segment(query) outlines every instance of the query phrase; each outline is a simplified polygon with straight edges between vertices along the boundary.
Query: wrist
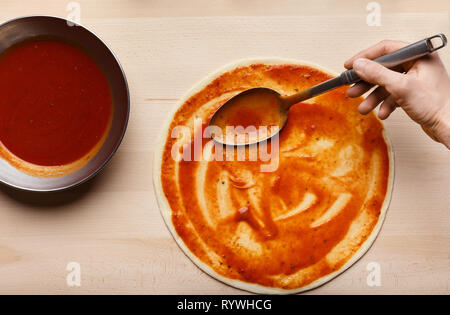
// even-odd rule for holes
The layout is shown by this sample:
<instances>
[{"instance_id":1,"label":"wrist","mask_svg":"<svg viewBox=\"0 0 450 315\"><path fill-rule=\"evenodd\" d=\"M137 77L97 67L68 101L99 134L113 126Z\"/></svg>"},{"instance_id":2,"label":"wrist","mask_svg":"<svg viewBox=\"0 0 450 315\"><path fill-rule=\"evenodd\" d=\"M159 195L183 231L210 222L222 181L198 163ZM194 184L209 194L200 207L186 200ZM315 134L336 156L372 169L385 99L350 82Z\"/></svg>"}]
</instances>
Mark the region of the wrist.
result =
<instances>
[{"instance_id":1,"label":"wrist","mask_svg":"<svg viewBox=\"0 0 450 315\"><path fill-rule=\"evenodd\" d=\"M437 117L437 119L436 123L434 127L434 134L436 135L437 141L438 141L443 144L449 149L450 149L450 100L447 100L447 104L442 109Z\"/></svg>"}]
</instances>

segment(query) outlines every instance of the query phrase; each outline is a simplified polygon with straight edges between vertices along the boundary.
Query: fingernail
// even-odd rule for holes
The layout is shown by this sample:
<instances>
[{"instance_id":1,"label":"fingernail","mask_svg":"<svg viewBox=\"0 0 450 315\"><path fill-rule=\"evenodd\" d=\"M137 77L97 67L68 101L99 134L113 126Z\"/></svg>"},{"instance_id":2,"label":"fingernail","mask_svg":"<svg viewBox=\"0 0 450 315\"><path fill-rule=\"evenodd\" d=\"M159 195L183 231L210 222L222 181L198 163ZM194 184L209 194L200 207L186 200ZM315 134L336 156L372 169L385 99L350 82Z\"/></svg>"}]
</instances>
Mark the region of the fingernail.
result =
<instances>
[{"instance_id":1,"label":"fingernail","mask_svg":"<svg viewBox=\"0 0 450 315\"><path fill-rule=\"evenodd\" d=\"M361 71L367 63L367 59L363 58L358 58L360 59L356 59L353 64L353 69L354 67L355 71Z\"/></svg>"},{"instance_id":2,"label":"fingernail","mask_svg":"<svg viewBox=\"0 0 450 315\"><path fill-rule=\"evenodd\" d=\"M363 103L362 101L358 107L358 111L363 115L367 115L371 110L367 108L366 107L365 101L363 101Z\"/></svg>"}]
</instances>

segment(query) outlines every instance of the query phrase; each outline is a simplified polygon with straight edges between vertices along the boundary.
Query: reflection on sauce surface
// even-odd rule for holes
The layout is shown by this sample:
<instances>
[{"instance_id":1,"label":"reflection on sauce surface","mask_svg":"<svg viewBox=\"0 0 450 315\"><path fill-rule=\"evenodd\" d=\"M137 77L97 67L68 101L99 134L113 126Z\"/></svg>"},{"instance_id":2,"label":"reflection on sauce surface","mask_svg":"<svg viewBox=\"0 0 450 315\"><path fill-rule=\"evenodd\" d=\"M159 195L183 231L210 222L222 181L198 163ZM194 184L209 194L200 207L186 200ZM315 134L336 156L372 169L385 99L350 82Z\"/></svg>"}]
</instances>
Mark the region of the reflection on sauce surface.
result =
<instances>
[{"instance_id":1,"label":"reflection on sauce surface","mask_svg":"<svg viewBox=\"0 0 450 315\"><path fill-rule=\"evenodd\" d=\"M260 169L261 161L189 161L176 162L171 156L171 148L177 139L167 138L163 155L161 175L162 187L171 208L172 223L176 232L193 254L219 274L230 279L284 289L298 289L341 268L368 238L378 221L383 202L387 193L389 173L389 156L382 125L373 114L362 116L355 110L362 99L348 99L344 87L316 98L314 102L296 104L290 110L288 122L280 134L279 168L274 172L262 173ZM218 77L202 90L185 101L173 118L170 129L178 125L191 125L192 117L201 117L206 121L231 93L258 86L267 86L287 96L331 77L325 73L307 66L256 64L235 69ZM211 150L204 140L203 146L205 153ZM258 147L246 147L247 152Z\"/></svg>"},{"instance_id":2,"label":"reflection on sauce surface","mask_svg":"<svg viewBox=\"0 0 450 315\"><path fill-rule=\"evenodd\" d=\"M269 127L276 126L280 129L283 126L286 116L282 111L281 104L276 94L270 91L262 89L246 91L251 93L244 93L232 99L219 109L211 122L211 124L220 128L222 137L218 136L214 137L221 142L225 142L229 144L240 144L251 143L255 141L261 140L271 135ZM262 127L267 129L268 133L263 136L261 134L259 139L257 132ZM249 138L243 138L239 139L238 135L247 133ZM229 129L228 126L235 127L240 126L244 128ZM230 141L223 141L226 139L230 139ZM257 134L252 135L253 131ZM225 139L221 138L225 135ZM248 129L253 127L255 129Z\"/></svg>"},{"instance_id":3,"label":"reflection on sauce surface","mask_svg":"<svg viewBox=\"0 0 450 315\"><path fill-rule=\"evenodd\" d=\"M111 94L107 80L100 69L90 57L79 49L65 43L49 40L40 40L21 44L0 55L0 141L13 155L27 162L42 166L58 166L72 163L88 154L102 140L109 126L112 110Z\"/></svg>"}]
</instances>

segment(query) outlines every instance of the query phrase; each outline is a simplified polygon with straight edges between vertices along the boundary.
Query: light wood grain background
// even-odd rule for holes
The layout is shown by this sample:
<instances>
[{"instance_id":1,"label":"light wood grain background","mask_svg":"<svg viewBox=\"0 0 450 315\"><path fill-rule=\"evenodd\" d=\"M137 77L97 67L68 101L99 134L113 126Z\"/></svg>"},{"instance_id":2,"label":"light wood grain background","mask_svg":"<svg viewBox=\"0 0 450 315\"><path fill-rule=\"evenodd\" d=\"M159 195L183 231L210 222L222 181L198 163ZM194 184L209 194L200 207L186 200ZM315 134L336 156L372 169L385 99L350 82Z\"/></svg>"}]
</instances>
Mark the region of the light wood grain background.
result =
<instances>
[{"instance_id":1,"label":"light wood grain background","mask_svg":"<svg viewBox=\"0 0 450 315\"><path fill-rule=\"evenodd\" d=\"M194 266L173 241L159 213L152 186L152 158L154 146L164 120L185 91L216 68L240 58L273 56L308 60L340 72L345 60L356 52L385 38L412 41L440 32L450 34L450 1L377 1L381 6L381 27L367 26L367 1L255 1L236 0L204 1L98 0L81 2L81 22L105 40L122 62L129 81L132 103L132 112L127 134L116 156L98 177L77 189L57 194L42 195L15 191L0 185L0 293L108 293L233 294L246 293L225 285L209 277ZM368 294L409 293L450 294L450 152L425 136L418 126L411 122L399 109L385 124L394 146L396 167L393 197L384 226L374 245L364 257L345 273L309 294L342 293ZM28 1L0 0L0 22L29 14L47 14L67 17L67 1L45 0ZM66 283L66 266L71 261L80 262L82 270L82 287L68 287ZM382 286L370 288L366 283L368 262L377 262L381 265ZM440 53L450 71L450 47Z\"/></svg>"}]
</instances>

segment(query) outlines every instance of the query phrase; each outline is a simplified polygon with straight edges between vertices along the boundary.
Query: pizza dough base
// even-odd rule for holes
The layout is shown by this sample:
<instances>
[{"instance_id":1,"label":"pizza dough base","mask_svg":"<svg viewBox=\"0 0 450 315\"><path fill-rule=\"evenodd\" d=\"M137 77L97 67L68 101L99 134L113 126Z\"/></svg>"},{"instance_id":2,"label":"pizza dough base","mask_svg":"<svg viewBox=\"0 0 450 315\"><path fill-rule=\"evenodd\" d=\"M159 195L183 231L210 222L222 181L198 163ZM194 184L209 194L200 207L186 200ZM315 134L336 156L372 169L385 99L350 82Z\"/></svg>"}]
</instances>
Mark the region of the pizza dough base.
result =
<instances>
[{"instance_id":1,"label":"pizza dough base","mask_svg":"<svg viewBox=\"0 0 450 315\"><path fill-rule=\"evenodd\" d=\"M225 73L238 67L246 66L257 63L269 65L276 65L291 64L309 66L320 70L333 76L337 74L318 65L308 62L289 59L275 58L259 58L255 59L246 59L231 63L214 72L198 83L180 99L163 127L163 131L158 140L155 147L153 166L153 182L156 196L160 211L168 228L178 245L187 256L202 270L212 277L230 286L247 291L259 294L292 294L307 291L318 287L338 276L359 260L371 247L379 233L384 222L391 198L394 176L394 155L391 142L387 136L385 128L383 131L383 136L388 148L389 160L389 176L386 194L377 223L373 229L370 235L349 260L339 269L300 288L286 290L281 288L269 287L233 279L227 278L219 274L210 267L195 256L184 243L175 230L171 217L172 211L163 191L161 177L161 172L162 158L171 121L172 121L176 112L185 102L188 99L203 89L214 79Z\"/></svg>"}]
</instances>

